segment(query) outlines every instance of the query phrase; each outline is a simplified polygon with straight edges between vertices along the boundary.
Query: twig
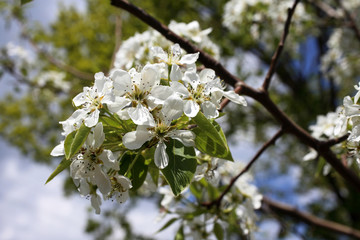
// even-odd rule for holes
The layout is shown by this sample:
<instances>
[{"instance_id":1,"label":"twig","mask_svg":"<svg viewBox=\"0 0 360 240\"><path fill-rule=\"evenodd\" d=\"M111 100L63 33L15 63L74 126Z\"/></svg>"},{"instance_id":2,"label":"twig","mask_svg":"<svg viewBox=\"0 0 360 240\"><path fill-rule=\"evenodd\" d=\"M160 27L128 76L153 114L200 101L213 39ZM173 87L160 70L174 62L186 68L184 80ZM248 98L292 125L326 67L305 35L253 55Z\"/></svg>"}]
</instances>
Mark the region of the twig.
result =
<instances>
[{"instance_id":1,"label":"twig","mask_svg":"<svg viewBox=\"0 0 360 240\"><path fill-rule=\"evenodd\" d=\"M226 70L220 63L204 52L193 45L188 41L177 35L143 10L131 4L125 0L111 0L112 5L119 7L131 13L159 32L170 41L177 43L185 50L190 53L200 52L199 61L203 63L205 67L212 68L220 78L221 78L228 84L234 87L239 87L239 93L250 97L262 104L265 109L284 127L284 131L294 135L302 142L308 146L316 149L337 172L360 192L360 178L351 170L344 166L341 162L331 151L327 145L321 145L320 141L314 138L302 128L294 122L282 111L278 107L270 98L267 92L261 89L257 90L249 86Z\"/></svg>"},{"instance_id":2,"label":"twig","mask_svg":"<svg viewBox=\"0 0 360 240\"><path fill-rule=\"evenodd\" d=\"M292 206L274 201L264 197L263 200L263 204L262 209L266 210L266 206L273 210L295 218L295 219L300 220L311 225L342 234L360 239L360 231L346 226L338 223L322 219L308 213L303 212L299 210Z\"/></svg>"},{"instance_id":3,"label":"twig","mask_svg":"<svg viewBox=\"0 0 360 240\"><path fill-rule=\"evenodd\" d=\"M215 204L218 209L220 206L221 202L224 197L230 190L237 180L240 177L250 169L250 168L266 149L272 145L275 144L276 140L284 134L284 132L282 128L273 136L273 137L262 146L250 161L241 171L239 174L232 178L229 184L226 188L218 198L210 202L206 202L201 204L201 205L209 208Z\"/></svg>"},{"instance_id":4,"label":"twig","mask_svg":"<svg viewBox=\"0 0 360 240\"><path fill-rule=\"evenodd\" d=\"M347 134L341 137L335 138L325 141L320 144L322 144L328 147L330 147L337 144L342 142L346 140L348 138L349 134Z\"/></svg>"},{"instance_id":5,"label":"twig","mask_svg":"<svg viewBox=\"0 0 360 240\"><path fill-rule=\"evenodd\" d=\"M266 91L268 90L272 77L275 71L276 65L282 52L288 34L292 17L295 11L296 7L300 0L295 0L295 1L292 7L288 9L288 14L287 19L284 26L284 30L281 39L275 52L272 58L269 69L266 76L262 86L263 90Z\"/></svg>"}]
</instances>

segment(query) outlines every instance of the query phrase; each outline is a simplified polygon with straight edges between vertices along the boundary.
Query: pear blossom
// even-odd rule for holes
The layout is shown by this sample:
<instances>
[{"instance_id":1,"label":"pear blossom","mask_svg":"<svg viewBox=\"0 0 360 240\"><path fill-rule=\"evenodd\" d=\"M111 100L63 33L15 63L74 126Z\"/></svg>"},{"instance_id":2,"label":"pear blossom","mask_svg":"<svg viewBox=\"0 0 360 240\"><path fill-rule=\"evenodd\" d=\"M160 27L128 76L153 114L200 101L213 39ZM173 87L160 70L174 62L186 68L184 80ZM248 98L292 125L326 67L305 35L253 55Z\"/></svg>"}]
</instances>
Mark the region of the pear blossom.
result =
<instances>
[{"instance_id":1,"label":"pear blossom","mask_svg":"<svg viewBox=\"0 0 360 240\"><path fill-rule=\"evenodd\" d=\"M151 50L152 53L154 58L158 59L159 62L163 62L170 66L175 65L186 67L188 69L192 69L190 70L195 71L196 69L195 63L199 57L199 53L189 54L183 55L180 47L179 44L175 44L171 46L169 54L164 51L161 47L152 47Z\"/></svg>"},{"instance_id":2,"label":"pear blossom","mask_svg":"<svg viewBox=\"0 0 360 240\"><path fill-rule=\"evenodd\" d=\"M129 194L128 192L131 187L132 189L132 185L131 182L127 177L117 174L115 175L117 176L111 177L111 183L112 185L110 193L109 193L107 198L111 198L114 197L118 203L124 203L129 198Z\"/></svg>"},{"instance_id":3,"label":"pear blossom","mask_svg":"<svg viewBox=\"0 0 360 240\"><path fill-rule=\"evenodd\" d=\"M74 97L73 102L76 107L82 107L73 113L80 117L84 122L87 127L92 127L96 125L99 118L100 110L103 106L103 104L108 104L114 101L114 97L112 93L113 83L109 78L105 77L103 73L95 73L95 82L93 87L84 87L83 92ZM77 118L72 116L69 118Z\"/></svg>"},{"instance_id":4,"label":"pear blossom","mask_svg":"<svg viewBox=\"0 0 360 240\"><path fill-rule=\"evenodd\" d=\"M156 91L157 87L161 89L166 86L160 86L160 75L159 68L155 65L148 63L139 74L136 70L132 69L128 72L123 70L117 69L112 72L111 77L114 82L114 91L116 95L115 102L108 104L108 106L110 111L118 113L119 115L123 115L124 107L128 115L136 125L147 125L154 126L155 122L153 116L149 111L157 106L155 99L163 99L162 95L167 95L166 91Z\"/></svg>"},{"instance_id":5,"label":"pear blossom","mask_svg":"<svg viewBox=\"0 0 360 240\"><path fill-rule=\"evenodd\" d=\"M180 130L172 128L170 125L172 118L168 118L162 117L155 126L138 126L136 130L131 132L126 133L123 137L123 143L125 147L131 150L138 149L142 147L144 143L148 141L153 140L156 147L154 157L154 161L157 167L161 169L165 168L168 164L169 158L166 152L166 143L169 138L175 139L181 142L186 147L195 146L194 138L195 140L195 135L192 131L186 130ZM175 110L175 114L179 113Z\"/></svg>"},{"instance_id":6,"label":"pear blossom","mask_svg":"<svg viewBox=\"0 0 360 240\"><path fill-rule=\"evenodd\" d=\"M112 152L109 150L102 149L101 146L105 138L103 131L103 127L102 123L98 123L94 129L93 133L90 133L84 145L76 155L72 158L72 162L70 166L70 175L74 180L79 179L86 179L94 185L97 185L101 193L105 195L110 192L111 188L110 180L101 167L101 165L108 169L119 170L119 166L114 157Z\"/></svg>"},{"instance_id":7,"label":"pear blossom","mask_svg":"<svg viewBox=\"0 0 360 240\"><path fill-rule=\"evenodd\" d=\"M224 88L221 83L219 78L214 78L216 77L215 72L211 69L203 69L199 74L192 72L186 72L183 79L184 85L178 82L174 81L170 84L172 89L183 99L184 103L184 112L186 116L191 117L195 117L200 110L200 107L204 115L208 118L215 118L219 116L218 110L220 107L220 102L223 97L226 97L232 101L238 104L245 106L247 105L245 98L237 94L233 91L224 91Z\"/></svg>"}]
</instances>

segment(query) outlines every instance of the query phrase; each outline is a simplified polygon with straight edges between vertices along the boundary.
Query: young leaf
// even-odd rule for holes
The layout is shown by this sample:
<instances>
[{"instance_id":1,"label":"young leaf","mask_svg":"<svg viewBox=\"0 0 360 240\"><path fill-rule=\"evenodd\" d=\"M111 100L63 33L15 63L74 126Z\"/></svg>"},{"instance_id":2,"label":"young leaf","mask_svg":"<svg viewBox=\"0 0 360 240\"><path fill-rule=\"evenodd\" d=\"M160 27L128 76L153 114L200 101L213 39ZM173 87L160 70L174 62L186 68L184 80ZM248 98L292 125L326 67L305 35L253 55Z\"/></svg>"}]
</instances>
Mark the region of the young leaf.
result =
<instances>
[{"instance_id":1,"label":"young leaf","mask_svg":"<svg viewBox=\"0 0 360 240\"><path fill-rule=\"evenodd\" d=\"M21 0L21 5L23 5L33 1L34 0Z\"/></svg>"},{"instance_id":2,"label":"young leaf","mask_svg":"<svg viewBox=\"0 0 360 240\"><path fill-rule=\"evenodd\" d=\"M214 230L213 230L215 235L217 239L218 240L223 240L224 238L224 234L222 226L217 222L215 222L214 226Z\"/></svg>"},{"instance_id":3,"label":"young leaf","mask_svg":"<svg viewBox=\"0 0 360 240\"><path fill-rule=\"evenodd\" d=\"M78 130L71 133L67 136L64 143L65 155L66 159L70 159L74 154L78 152L86 140L88 135L90 132L90 128L86 127L83 123Z\"/></svg>"},{"instance_id":4,"label":"young leaf","mask_svg":"<svg viewBox=\"0 0 360 240\"><path fill-rule=\"evenodd\" d=\"M174 239L177 240L184 240L185 239L184 236L183 226L181 226L176 234Z\"/></svg>"},{"instance_id":5,"label":"young leaf","mask_svg":"<svg viewBox=\"0 0 360 240\"><path fill-rule=\"evenodd\" d=\"M196 147L202 152L209 154L211 156L233 161L225 136L221 128L214 120L210 120L205 117L200 111L194 119L193 117L193 121L197 124L197 127L192 130L196 135L195 142Z\"/></svg>"},{"instance_id":6,"label":"young leaf","mask_svg":"<svg viewBox=\"0 0 360 240\"><path fill-rule=\"evenodd\" d=\"M173 218L171 219L166 223L165 224L162 228L161 228L156 232L158 233L164 230L170 226L176 221L179 219L177 218Z\"/></svg>"},{"instance_id":7,"label":"young leaf","mask_svg":"<svg viewBox=\"0 0 360 240\"><path fill-rule=\"evenodd\" d=\"M55 170L48 178L45 184L47 184L49 182L56 176L65 169L70 166L71 162L70 160L66 160L65 157L60 163Z\"/></svg>"},{"instance_id":8,"label":"young leaf","mask_svg":"<svg viewBox=\"0 0 360 240\"><path fill-rule=\"evenodd\" d=\"M180 142L176 140L171 140L166 144L167 148L166 151L169 157L169 162L167 167L161 170L166 180L169 184L175 196L177 196L190 184L196 170L197 163L194 148L192 147L186 147Z\"/></svg>"}]
</instances>

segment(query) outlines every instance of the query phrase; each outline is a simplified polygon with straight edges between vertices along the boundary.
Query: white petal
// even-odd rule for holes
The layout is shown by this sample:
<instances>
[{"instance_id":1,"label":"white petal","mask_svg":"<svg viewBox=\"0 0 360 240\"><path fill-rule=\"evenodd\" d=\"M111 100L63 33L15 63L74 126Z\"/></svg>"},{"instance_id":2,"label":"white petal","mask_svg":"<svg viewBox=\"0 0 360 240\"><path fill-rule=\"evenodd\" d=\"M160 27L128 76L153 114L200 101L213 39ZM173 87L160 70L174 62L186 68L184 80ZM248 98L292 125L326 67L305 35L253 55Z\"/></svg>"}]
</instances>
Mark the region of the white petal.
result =
<instances>
[{"instance_id":1,"label":"white petal","mask_svg":"<svg viewBox=\"0 0 360 240\"><path fill-rule=\"evenodd\" d=\"M223 95L230 100L235 103L240 104L244 106L247 106L247 102L246 102L245 98L239 95L233 91L225 91L224 90Z\"/></svg>"},{"instance_id":2,"label":"white petal","mask_svg":"<svg viewBox=\"0 0 360 240\"><path fill-rule=\"evenodd\" d=\"M106 78L105 78L103 73L101 72L95 74L94 89L97 89L97 93L98 93L102 92L106 81Z\"/></svg>"},{"instance_id":3,"label":"white petal","mask_svg":"<svg viewBox=\"0 0 360 240\"><path fill-rule=\"evenodd\" d=\"M79 185L79 189L78 189L81 195L84 196L88 195L90 193L90 189L89 185L86 180L87 179L81 178L79 182L80 183Z\"/></svg>"},{"instance_id":4,"label":"white petal","mask_svg":"<svg viewBox=\"0 0 360 240\"><path fill-rule=\"evenodd\" d=\"M168 54L160 47L152 47L151 50L151 55L152 53L153 57L156 57L163 61L167 61L168 57Z\"/></svg>"},{"instance_id":5,"label":"white petal","mask_svg":"<svg viewBox=\"0 0 360 240\"><path fill-rule=\"evenodd\" d=\"M199 53L194 53L196 54L187 54L183 56L179 62L181 64L192 64L196 62L199 56Z\"/></svg>"},{"instance_id":6,"label":"white petal","mask_svg":"<svg viewBox=\"0 0 360 240\"><path fill-rule=\"evenodd\" d=\"M157 67L152 65L147 64L143 69L141 73L141 78L140 87L139 85L140 90L145 91L150 90L153 86L161 84L160 83L160 73Z\"/></svg>"},{"instance_id":7,"label":"white petal","mask_svg":"<svg viewBox=\"0 0 360 240\"><path fill-rule=\"evenodd\" d=\"M123 187L123 189L128 190L133 187L132 186L130 179L129 179L126 177L121 175L117 175L116 178L117 182Z\"/></svg>"},{"instance_id":8,"label":"white petal","mask_svg":"<svg viewBox=\"0 0 360 240\"><path fill-rule=\"evenodd\" d=\"M217 111L216 106L212 103L208 101L207 101L203 103L202 102L201 107L202 111L207 118L215 118L219 116L219 112Z\"/></svg>"},{"instance_id":9,"label":"white petal","mask_svg":"<svg viewBox=\"0 0 360 240\"><path fill-rule=\"evenodd\" d=\"M166 135L181 142L183 145L188 147L195 146L195 141L194 141L196 136L192 131L186 130L175 130L170 132Z\"/></svg>"},{"instance_id":10,"label":"white petal","mask_svg":"<svg viewBox=\"0 0 360 240\"><path fill-rule=\"evenodd\" d=\"M192 86L192 88L196 90L198 85L200 84L200 80L199 76L196 72L192 72L186 71L183 80L188 83Z\"/></svg>"},{"instance_id":11,"label":"white petal","mask_svg":"<svg viewBox=\"0 0 360 240\"><path fill-rule=\"evenodd\" d=\"M153 117L149 110L141 104L139 103L136 108L133 107L128 109L128 112L130 117L136 125L145 125L154 126L155 124L154 118Z\"/></svg>"},{"instance_id":12,"label":"white petal","mask_svg":"<svg viewBox=\"0 0 360 240\"><path fill-rule=\"evenodd\" d=\"M109 179L107 175L101 170L99 166L96 165L95 167L94 174L95 182L98 187L100 191L104 196L108 194L110 192L111 188L111 184Z\"/></svg>"},{"instance_id":13,"label":"white petal","mask_svg":"<svg viewBox=\"0 0 360 240\"><path fill-rule=\"evenodd\" d=\"M182 83L178 82L172 82L171 81L170 86L172 89L174 91L180 95L182 97L189 97L190 95L189 91Z\"/></svg>"},{"instance_id":14,"label":"white petal","mask_svg":"<svg viewBox=\"0 0 360 240\"><path fill-rule=\"evenodd\" d=\"M103 152L98 156L99 158L103 163L106 168L110 169L119 170L119 164L117 163L115 158L112 152L113 151L107 150L103 150Z\"/></svg>"},{"instance_id":15,"label":"white petal","mask_svg":"<svg viewBox=\"0 0 360 240\"><path fill-rule=\"evenodd\" d=\"M99 117L99 113L100 113L98 109L94 109L96 110L92 112L88 115L87 116L84 120L84 122L85 126L90 127L91 127L95 126L98 122Z\"/></svg>"},{"instance_id":16,"label":"white petal","mask_svg":"<svg viewBox=\"0 0 360 240\"><path fill-rule=\"evenodd\" d=\"M84 92L82 92L80 93L73 98L73 102L76 107L80 106L88 101Z\"/></svg>"},{"instance_id":17,"label":"white petal","mask_svg":"<svg viewBox=\"0 0 360 240\"><path fill-rule=\"evenodd\" d=\"M131 78L129 73L123 70L119 69L118 69L113 72L112 73L110 77L114 82L114 90L116 95L119 96L123 96L125 93L133 91L132 90L132 85Z\"/></svg>"},{"instance_id":18,"label":"white petal","mask_svg":"<svg viewBox=\"0 0 360 240\"><path fill-rule=\"evenodd\" d=\"M194 117L198 114L200 107L195 101L191 100L186 100L184 105L184 112L186 116L190 117Z\"/></svg>"},{"instance_id":19,"label":"white petal","mask_svg":"<svg viewBox=\"0 0 360 240\"><path fill-rule=\"evenodd\" d=\"M131 150L137 149L141 147L144 143L151 139L152 139L152 134L148 131L146 131L138 129L137 131L134 131L126 133L123 137L123 143L125 147Z\"/></svg>"},{"instance_id":20,"label":"white petal","mask_svg":"<svg viewBox=\"0 0 360 240\"><path fill-rule=\"evenodd\" d=\"M95 210L96 214L100 214L101 208L100 210L101 203L101 199L99 195L95 194L94 193L91 197L91 204L92 206Z\"/></svg>"},{"instance_id":21,"label":"white petal","mask_svg":"<svg viewBox=\"0 0 360 240\"><path fill-rule=\"evenodd\" d=\"M207 68L203 69L199 74L200 80L202 83L207 83L213 81L216 75L214 70L212 69Z\"/></svg>"},{"instance_id":22,"label":"white petal","mask_svg":"<svg viewBox=\"0 0 360 240\"><path fill-rule=\"evenodd\" d=\"M165 100L173 94L175 94L174 93L173 89L168 86L159 85L154 87L153 87L148 98L150 100L156 105L163 104Z\"/></svg>"},{"instance_id":23,"label":"white petal","mask_svg":"<svg viewBox=\"0 0 360 240\"><path fill-rule=\"evenodd\" d=\"M93 147L94 149L98 149L101 146L105 139L105 135L103 131L103 126L102 122L97 123L97 124L94 129L94 143Z\"/></svg>"},{"instance_id":24,"label":"white petal","mask_svg":"<svg viewBox=\"0 0 360 240\"><path fill-rule=\"evenodd\" d=\"M110 103L107 103L107 106L111 112L116 113L120 111L125 107L129 105L131 102L131 100L127 98L123 97L121 97L117 96L116 98L115 96L115 101Z\"/></svg>"},{"instance_id":25,"label":"white petal","mask_svg":"<svg viewBox=\"0 0 360 240\"><path fill-rule=\"evenodd\" d=\"M177 96L175 95L173 95L167 99L164 104L162 110L161 110L164 117L165 123L165 124L170 125L171 121L177 119L182 116L183 112L183 100Z\"/></svg>"},{"instance_id":26,"label":"white petal","mask_svg":"<svg viewBox=\"0 0 360 240\"><path fill-rule=\"evenodd\" d=\"M165 143L161 142L160 141L157 145L154 156L155 165L160 169L164 169L168 164L169 159L167 154L166 151L166 147Z\"/></svg>"},{"instance_id":27,"label":"white petal","mask_svg":"<svg viewBox=\"0 0 360 240\"><path fill-rule=\"evenodd\" d=\"M55 146L53 150L51 151L50 155L53 156L61 156L65 155L64 148L64 141L61 141L59 145Z\"/></svg>"},{"instance_id":28,"label":"white petal","mask_svg":"<svg viewBox=\"0 0 360 240\"><path fill-rule=\"evenodd\" d=\"M183 75L181 71L179 66L175 64L172 64L170 75L171 82L172 81L177 81L182 80Z\"/></svg>"}]
</instances>

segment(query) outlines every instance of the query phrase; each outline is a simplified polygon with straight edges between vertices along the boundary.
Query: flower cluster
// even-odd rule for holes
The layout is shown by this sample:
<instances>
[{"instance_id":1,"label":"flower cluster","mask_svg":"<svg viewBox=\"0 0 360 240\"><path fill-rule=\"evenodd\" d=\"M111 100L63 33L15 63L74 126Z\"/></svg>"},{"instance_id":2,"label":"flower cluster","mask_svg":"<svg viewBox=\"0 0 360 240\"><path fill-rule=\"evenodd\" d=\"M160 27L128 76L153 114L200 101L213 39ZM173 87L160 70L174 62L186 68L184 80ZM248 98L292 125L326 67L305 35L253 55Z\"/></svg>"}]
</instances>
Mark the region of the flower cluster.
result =
<instances>
[{"instance_id":1,"label":"flower cluster","mask_svg":"<svg viewBox=\"0 0 360 240\"><path fill-rule=\"evenodd\" d=\"M107 77L102 73L95 74L95 81L92 87L84 87L83 91L73 98L73 103L77 110L66 120L61 122L65 139L51 151L51 156L66 156L64 161L70 163L70 174L81 195L90 196L91 202L97 213L100 212L101 199L97 193L98 189L104 199L115 198L119 203L123 203L128 197L128 191L132 186L131 179L137 178L134 171L139 168L147 169L151 162L166 175L166 169L169 164L171 155L172 159L185 158L192 163L196 156L191 156L194 151L196 133L186 128L192 123L192 119L199 115L203 116L202 121L212 124L210 120L219 117L220 100L225 97L238 104L246 106L246 100L232 91L225 91L224 87L220 80L212 69L204 69L197 74L196 63L199 53L191 54L184 54L177 43L170 47L169 54L159 47L150 47L151 53L154 63L148 63L139 71L133 68L129 70L113 69ZM171 185L173 179L180 176L174 176L167 179ZM142 184L138 184L133 186L137 188ZM173 151L167 148L178 149ZM183 155L178 151L184 151ZM173 190L175 193L180 189Z\"/></svg>"},{"instance_id":2,"label":"flower cluster","mask_svg":"<svg viewBox=\"0 0 360 240\"><path fill-rule=\"evenodd\" d=\"M354 87L357 91L354 97L346 96L343 101L343 110L340 115L338 121L336 131L339 132L348 130L349 136L347 139L346 147L347 147L349 154L348 159L355 159L358 165L360 166L360 106L359 102L360 94L360 83Z\"/></svg>"},{"instance_id":3,"label":"flower cluster","mask_svg":"<svg viewBox=\"0 0 360 240\"><path fill-rule=\"evenodd\" d=\"M287 15L287 9L293 5L294 1L290 0L277 0L273 1L267 0L245 0L241 1L235 0L231 0L226 3L224 8L223 25L232 32L237 33L244 23L251 25L249 33L246 33L247 36L251 36L254 40L260 40L265 42L264 47L269 47L269 50L273 49L274 38L275 39L282 34ZM302 38L310 29L305 26L310 24L311 19L310 14L306 12L304 4L300 2L297 7L292 19L292 24L296 25L293 29L295 32L291 34L290 38L296 36L296 39ZM286 46L296 52L296 46L290 46ZM286 44L291 44L291 40Z\"/></svg>"},{"instance_id":4,"label":"flower cluster","mask_svg":"<svg viewBox=\"0 0 360 240\"><path fill-rule=\"evenodd\" d=\"M131 37L122 43L116 55L114 63L115 68L119 68L128 70L133 67L144 65L152 59L150 48L153 46L158 46L166 50L170 50L172 43L155 30L150 29L142 33L136 33L135 36ZM201 30L199 23L195 21L188 23L178 23L174 21L171 21L168 27L177 34L189 40L200 47L202 49L218 59L220 54L219 47L209 39L208 34L213 30L210 28Z\"/></svg>"},{"instance_id":5,"label":"flower cluster","mask_svg":"<svg viewBox=\"0 0 360 240\"><path fill-rule=\"evenodd\" d=\"M340 115L341 117L342 107L338 107L335 112L330 112L325 115L321 115L317 116L316 123L308 127L312 136L320 140L324 140L324 141L340 137L346 134L346 128L340 127L339 123L341 122ZM313 160L317 158L318 155L315 149L311 148L309 153L304 156L303 159L305 161ZM345 154L344 149L341 143L332 146L332 150L337 154ZM322 171L323 175L327 175L331 169L330 164L326 163L325 164Z\"/></svg>"}]
</instances>

